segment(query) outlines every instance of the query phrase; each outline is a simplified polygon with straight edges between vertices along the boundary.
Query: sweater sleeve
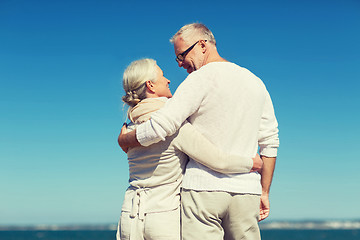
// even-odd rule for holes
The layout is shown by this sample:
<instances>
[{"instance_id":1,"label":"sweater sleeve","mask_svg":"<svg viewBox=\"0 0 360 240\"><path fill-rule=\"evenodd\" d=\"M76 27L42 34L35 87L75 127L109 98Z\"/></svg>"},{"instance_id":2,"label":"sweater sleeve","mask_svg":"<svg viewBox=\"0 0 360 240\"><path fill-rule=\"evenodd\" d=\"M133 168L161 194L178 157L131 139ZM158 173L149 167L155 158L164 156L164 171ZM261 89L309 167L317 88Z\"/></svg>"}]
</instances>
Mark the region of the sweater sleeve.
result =
<instances>
[{"instance_id":1,"label":"sweater sleeve","mask_svg":"<svg viewBox=\"0 0 360 240\"><path fill-rule=\"evenodd\" d=\"M261 118L259 131L258 136L258 143L260 147L259 154L268 157L277 157L277 150L279 146L278 129L278 123L276 119L272 102L269 94L267 90L266 91L265 102Z\"/></svg>"},{"instance_id":2,"label":"sweater sleeve","mask_svg":"<svg viewBox=\"0 0 360 240\"><path fill-rule=\"evenodd\" d=\"M231 155L221 151L218 147L213 144L200 133L189 123L186 121L182 127L180 128L179 133L173 142L174 146L178 149L186 154L194 160L203 165L215 171L227 174L236 173L249 173L253 166L253 162L252 158L248 157L243 157L235 155Z\"/></svg>"},{"instance_id":3,"label":"sweater sleeve","mask_svg":"<svg viewBox=\"0 0 360 240\"><path fill-rule=\"evenodd\" d=\"M197 111L208 92L208 86L204 80L204 76L200 74L199 70L188 76L178 88L172 98L168 100L164 107L152 115L150 120L139 125L136 131L136 135L137 139L142 146L147 146L160 141L164 141L166 136L171 136L176 132L187 118Z\"/></svg>"}]
</instances>

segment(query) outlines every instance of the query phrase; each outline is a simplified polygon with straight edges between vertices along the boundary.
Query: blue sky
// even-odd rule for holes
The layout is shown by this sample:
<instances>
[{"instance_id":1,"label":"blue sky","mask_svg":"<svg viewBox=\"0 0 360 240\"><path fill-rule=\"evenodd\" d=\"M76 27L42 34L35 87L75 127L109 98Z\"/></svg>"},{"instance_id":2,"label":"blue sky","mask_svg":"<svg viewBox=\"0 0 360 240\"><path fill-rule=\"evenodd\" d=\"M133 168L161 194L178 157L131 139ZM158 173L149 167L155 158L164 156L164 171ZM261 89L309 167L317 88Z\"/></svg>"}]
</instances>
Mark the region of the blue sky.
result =
<instances>
[{"instance_id":1,"label":"blue sky","mask_svg":"<svg viewBox=\"0 0 360 240\"><path fill-rule=\"evenodd\" d=\"M202 22L212 30L218 43L218 49L221 56L250 70L263 80L271 94L279 124L281 144L271 194L271 215L267 221L285 219L352 219L360 217L359 164L357 157L357 137L360 133L359 92L360 82L360 2L356 0L329 1L218 1L169 3L153 1L47 1L1 0L0 6L0 224L34 224L117 223L124 193L128 183L128 170L126 156L117 145L116 139L125 117L122 101L122 72L131 61L145 57L154 58L170 80L173 93L187 74L185 70L178 68L169 38L183 25L193 22Z\"/></svg>"}]
</instances>

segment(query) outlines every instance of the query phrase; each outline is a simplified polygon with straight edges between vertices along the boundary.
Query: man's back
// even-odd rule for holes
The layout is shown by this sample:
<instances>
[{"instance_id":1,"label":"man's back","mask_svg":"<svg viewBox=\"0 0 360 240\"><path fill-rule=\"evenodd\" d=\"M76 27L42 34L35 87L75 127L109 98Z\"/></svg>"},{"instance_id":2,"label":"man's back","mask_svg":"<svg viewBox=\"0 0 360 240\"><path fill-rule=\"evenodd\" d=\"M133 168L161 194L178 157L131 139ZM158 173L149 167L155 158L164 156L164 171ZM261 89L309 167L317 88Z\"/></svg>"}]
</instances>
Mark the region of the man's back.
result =
<instances>
[{"instance_id":1,"label":"man's back","mask_svg":"<svg viewBox=\"0 0 360 240\"><path fill-rule=\"evenodd\" d=\"M268 94L264 85L260 79L246 69L229 62L214 62L206 65L197 71L191 74L185 81L192 81L191 86L196 81L198 86L203 86L203 89L197 89L198 94L203 94L203 98L197 111L190 116L189 120L198 130L218 147L227 152L252 157L256 154L258 147L258 142L259 132L261 124L265 124L267 131L273 134L266 137L270 138L273 137L275 146L277 139L277 123L274 115L267 117L267 121L261 120L264 116L264 108L266 104ZM228 191L232 192L261 194L260 177L258 173L225 175L211 170L193 161L189 161L183 183L184 188L196 190L207 190ZM273 114L272 107L269 111Z\"/></svg>"},{"instance_id":2,"label":"man's back","mask_svg":"<svg viewBox=\"0 0 360 240\"><path fill-rule=\"evenodd\" d=\"M257 150L257 142L259 126L265 99L265 94L266 90L261 80L246 69L229 62L216 62L207 64L199 70L193 73L189 78L194 78L195 81L202 81L206 89L206 94L197 112L190 116L189 121L203 134L216 145L224 150L240 154L246 156L254 156Z\"/></svg>"}]
</instances>

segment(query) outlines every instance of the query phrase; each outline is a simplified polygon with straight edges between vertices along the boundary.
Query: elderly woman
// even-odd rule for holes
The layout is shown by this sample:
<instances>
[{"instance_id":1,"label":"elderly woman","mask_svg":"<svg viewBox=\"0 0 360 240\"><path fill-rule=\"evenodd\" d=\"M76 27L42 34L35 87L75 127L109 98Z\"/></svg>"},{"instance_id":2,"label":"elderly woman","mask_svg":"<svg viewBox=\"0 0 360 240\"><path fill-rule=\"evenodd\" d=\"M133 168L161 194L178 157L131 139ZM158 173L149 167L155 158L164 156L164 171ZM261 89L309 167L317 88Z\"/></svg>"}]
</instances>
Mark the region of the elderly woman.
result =
<instances>
[{"instance_id":1,"label":"elderly woman","mask_svg":"<svg viewBox=\"0 0 360 240\"><path fill-rule=\"evenodd\" d=\"M252 169L253 165L258 165L261 160L258 155L254 158L235 156L224 153L206 139L188 123L184 123L178 132L164 141L154 144L148 147L140 147L130 148L127 153L129 166L130 184L125 194L117 235L117 239L176 240L180 240L180 190L183 174L188 156L214 170L224 173L242 173L257 169ZM151 114L161 108L172 95L169 86L170 81L164 77L163 72L153 59L141 59L130 64L125 71L123 77L123 85L126 95L122 98L125 103L129 105L128 117L131 121L127 130L133 130L139 124L149 119Z\"/></svg>"}]
</instances>

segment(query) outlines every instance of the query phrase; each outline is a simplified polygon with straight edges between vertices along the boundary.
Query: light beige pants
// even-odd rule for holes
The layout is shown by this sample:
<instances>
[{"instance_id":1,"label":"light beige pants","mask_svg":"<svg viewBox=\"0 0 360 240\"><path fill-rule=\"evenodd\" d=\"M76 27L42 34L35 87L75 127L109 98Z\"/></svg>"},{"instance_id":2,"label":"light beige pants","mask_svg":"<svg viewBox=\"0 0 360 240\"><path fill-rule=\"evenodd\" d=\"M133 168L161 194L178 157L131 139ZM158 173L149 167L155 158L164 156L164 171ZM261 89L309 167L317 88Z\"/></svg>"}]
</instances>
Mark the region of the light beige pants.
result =
<instances>
[{"instance_id":1,"label":"light beige pants","mask_svg":"<svg viewBox=\"0 0 360 240\"><path fill-rule=\"evenodd\" d=\"M146 213L143 219L139 219L138 215L135 217L130 217L130 212L122 212L116 235L117 240L180 240L180 207L175 210L163 212L155 213Z\"/></svg>"},{"instance_id":2,"label":"light beige pants","mask_svg":"<svg viewBox=\"0 0 360 240\"><path fill-rule=\"evenodd\" d=\"M224 192L218 192L196 191L183 189L181 194L182 216L182 230L183 240L238 240L242 239L249 240L257 240L261 239L258 223L260 206L260 195L239 194Z\"/></svg>"}]
</instances>

